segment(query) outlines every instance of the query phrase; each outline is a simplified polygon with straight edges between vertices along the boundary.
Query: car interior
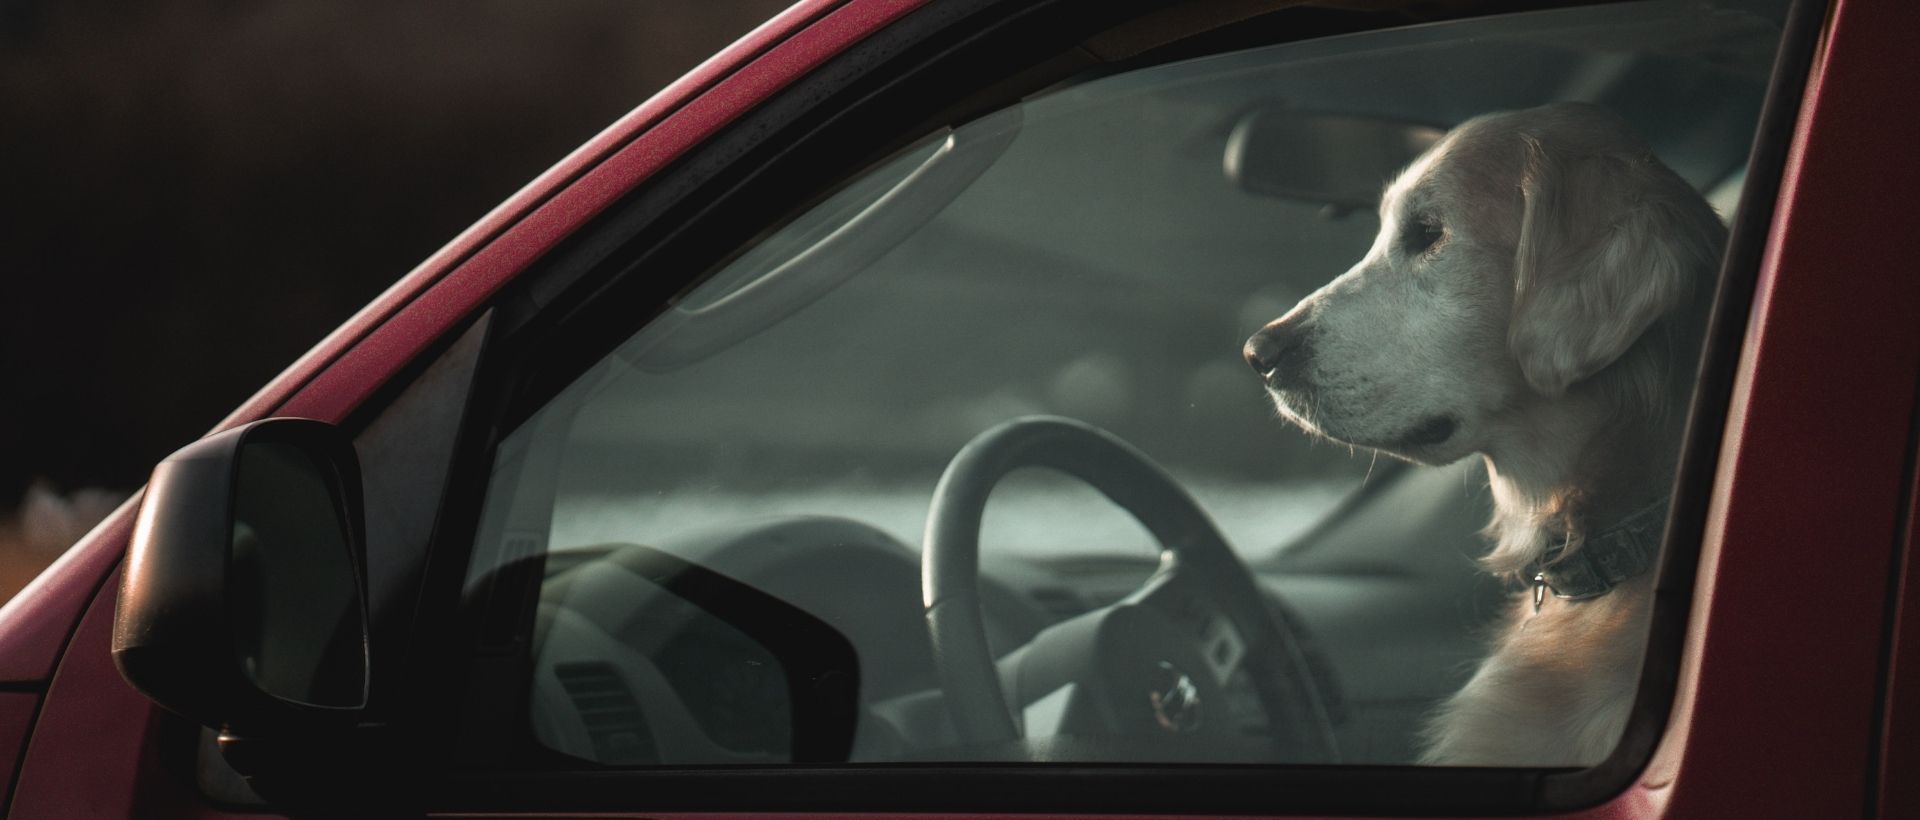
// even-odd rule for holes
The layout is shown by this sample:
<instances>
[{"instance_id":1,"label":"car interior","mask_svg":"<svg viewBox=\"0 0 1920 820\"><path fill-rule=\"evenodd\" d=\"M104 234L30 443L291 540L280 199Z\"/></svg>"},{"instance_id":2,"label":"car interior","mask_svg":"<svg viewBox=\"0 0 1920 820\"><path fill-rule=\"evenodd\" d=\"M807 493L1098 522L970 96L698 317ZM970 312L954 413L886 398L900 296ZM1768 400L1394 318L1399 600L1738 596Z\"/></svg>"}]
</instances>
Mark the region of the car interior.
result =
<instances>
[{"instance_id":1,"label":"car interior","mask_svg":"<svg viewBox=\"0 0 1920 820\"><path fill-rule=\"evenodd\" d=\"M911 143L722 262L505 438L497 450L466 588L476 612L533 610L525 719L530 739L560 768L974 761L1414 764L1425 716L1463 682L1514 585L1476 567L1491 505L1477 459L1425 468L1308 437L1281 420L1238 353L1245 337L1360 259L1374 239L1379 188L1446 129L1476 114L1571 100L1600 104L1630 121L1664 161L1730 219L1785 16L1784 2L1655 1L1501 15L1278 44L1079 78ZM518 600L502 576L538 558L537 599Z\"/></svg>"}]
</instances>

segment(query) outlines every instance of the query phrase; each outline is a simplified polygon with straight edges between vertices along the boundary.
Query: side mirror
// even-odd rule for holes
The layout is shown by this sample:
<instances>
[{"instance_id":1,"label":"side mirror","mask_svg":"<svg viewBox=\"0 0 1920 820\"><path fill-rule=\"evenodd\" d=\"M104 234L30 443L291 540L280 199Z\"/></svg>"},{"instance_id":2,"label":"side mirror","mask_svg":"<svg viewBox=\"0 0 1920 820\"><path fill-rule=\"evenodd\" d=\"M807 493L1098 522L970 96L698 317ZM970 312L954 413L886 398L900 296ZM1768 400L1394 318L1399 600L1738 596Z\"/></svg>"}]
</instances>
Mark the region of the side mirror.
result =
<instances>
[{"instance_id":1,"label":"side mirror","mask_svg":"<svg viewBox=\"0 0 1920 820\"><path fill-rule=\"evenodd\" d=\"M353 726L367 701L369 675L362 498L358 462L350 440L334 425L305 419L268 419L211 436L182 449L155 467L130 545L118 601L111 653L124 679L159 705L199 723L242 738L343 729Z\"/></svg>"}]
</instances>

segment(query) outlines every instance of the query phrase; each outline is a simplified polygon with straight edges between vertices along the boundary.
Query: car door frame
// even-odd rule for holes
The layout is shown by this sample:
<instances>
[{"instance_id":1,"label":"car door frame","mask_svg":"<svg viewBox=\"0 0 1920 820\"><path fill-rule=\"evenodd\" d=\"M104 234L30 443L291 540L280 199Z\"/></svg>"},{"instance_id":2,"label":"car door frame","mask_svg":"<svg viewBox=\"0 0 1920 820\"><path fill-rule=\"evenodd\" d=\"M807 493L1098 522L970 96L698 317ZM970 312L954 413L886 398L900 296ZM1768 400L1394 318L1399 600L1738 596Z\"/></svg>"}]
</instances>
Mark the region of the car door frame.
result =
<instances>
[{"instance_id":1,"label":"car door frame","mask_svg":"<svg viewBox=\"0 0 1920 820\"><path fill-rule=\"evenodd\" d=\"M1644 715L1614 758L1589 770L1375 770L1370 776L1342 770L1223 766L1173 771L1151 766L1009 768L1004 766L961 765L817 768L774 772L710 771L595 773L494 772L453 778L441 793L453 810L506 806L524 811L619 809L622 796L644 791L653 810L754 810L1131 811L1227 812L1316 811L1521 813L1597 806L1627 794L1662 738L1684 664L1676 648L1685 631L1691 598L1675 591L1693 589L1693 550L1671 548L1668 578L1663 584L1655 645L1672 650L1662 662L1650 663L1638 709ZM1704 385L1688 455L1694 471L1685 478L1669 543L1697 543L1709 516L1726 401L1715 389L1731 393L1751 298L1759 275L1778 177L1763 170L1786 164L1807 69L1821 19L1818 7L1803 3L1783 44L1782 92L1769 98L1752 177L1727 264L1722 301L1735 307L1715 319L1719 381ZM544 366L502 365L490 439L472 441L475 460L456 472L476 482L458 493L477 504L496 438L537 406L535 398L549 395L615 342L614 330L571 335L572 354L535 354ZM530 271L528 283L548 277L571 284L586 277L643 225L662 218L655 211L607 231L617 239L587 240L556 253L553 269ZM572 319L596 300L659 305L683 283L649 283L653 296L614 295L619 277L591 286L593 295L572 306L550 303L511 326L532 326L557 311ZM824 190L825 183L925 131L906 128L896 139L811 168L835 170L811 182L785 183L796 190ZM699 237L716 246L744 240L794 205L774 200L743 208L733 237ZM986 109L997 98L975 96L939 111L939 117ZM930 807L924 802L928 794L949 794L948 802ZM725 782L728 802L715 803L712 794ZM603 322L623 336L631 323ZM775 103L752 114L779 116ZM843 59L864 60L858 45ZM638 246L685 237L646 238ZM459 659L449 656L440 665L454 669ZM1312 795L1343 794L1327 802ZM551 365L571 357L570 368ZM610 210L609 224L622 218Z\"/></svg>"}]
</instances>

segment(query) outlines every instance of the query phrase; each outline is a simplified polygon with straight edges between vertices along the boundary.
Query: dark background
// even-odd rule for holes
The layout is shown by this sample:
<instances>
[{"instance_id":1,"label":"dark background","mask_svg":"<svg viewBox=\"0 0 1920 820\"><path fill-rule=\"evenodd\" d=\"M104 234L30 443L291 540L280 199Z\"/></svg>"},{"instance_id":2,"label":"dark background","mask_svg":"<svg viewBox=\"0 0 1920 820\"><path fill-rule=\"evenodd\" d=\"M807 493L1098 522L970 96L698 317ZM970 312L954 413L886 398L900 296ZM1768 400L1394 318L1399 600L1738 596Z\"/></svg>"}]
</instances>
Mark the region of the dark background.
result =
<instances>
[{"instance_id":1,"label":"dark background","mask_svg":"<svg viewBox=\"0 0 1920 820\"><path fill-rule=\"evenodd\" d=\"M783 8L790 0L555 0L548 2L456 0L187 0L158 4L0 0L0 316L0 552L33 482L65 499L90 487L123 493L141 485L153 463L200 434L385 287L567 152L693 66Z\"/></svg>"}]
</instances>

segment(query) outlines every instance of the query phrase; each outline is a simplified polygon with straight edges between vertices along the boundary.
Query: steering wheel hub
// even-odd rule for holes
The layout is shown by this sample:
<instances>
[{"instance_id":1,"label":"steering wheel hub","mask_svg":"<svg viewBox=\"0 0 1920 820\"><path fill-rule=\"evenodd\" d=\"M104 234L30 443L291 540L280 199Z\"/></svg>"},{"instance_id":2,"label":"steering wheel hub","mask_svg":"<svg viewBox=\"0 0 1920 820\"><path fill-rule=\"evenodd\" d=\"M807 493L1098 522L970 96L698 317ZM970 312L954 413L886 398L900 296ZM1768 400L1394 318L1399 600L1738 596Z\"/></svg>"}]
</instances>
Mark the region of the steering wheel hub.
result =
<instances>
[{"instance_id":1,"label":"steering wheel hub","mask_svg":"<svg viewBox=\"0 0 1920 820\"><path fill-rule=\"evenodd\" d=\"M1192 678L1170 662L1161 661L1156 664L1158 675L1148 693L1157 726L1170 733L1179 734L1197 730L1203 723L1203 706L1198 687Z\"/></svg>"}]
</instances>

